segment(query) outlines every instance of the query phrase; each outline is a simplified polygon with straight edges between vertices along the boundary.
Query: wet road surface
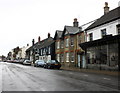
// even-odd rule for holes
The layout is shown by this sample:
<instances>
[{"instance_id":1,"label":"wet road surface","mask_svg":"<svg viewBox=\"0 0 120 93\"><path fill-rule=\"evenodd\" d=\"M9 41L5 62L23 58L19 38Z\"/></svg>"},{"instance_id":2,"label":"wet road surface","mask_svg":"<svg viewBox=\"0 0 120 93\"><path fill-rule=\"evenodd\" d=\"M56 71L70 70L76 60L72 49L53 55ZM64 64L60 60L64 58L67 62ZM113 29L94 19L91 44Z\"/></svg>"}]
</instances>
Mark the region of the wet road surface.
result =
<instances>
[{"instance_id":1,"label":"wet road surface","mask_svg":"<svg viewBox=\"0 0 120 93\"><path fill-rule=\"evenodd\" d=\"M62 70L46 69L38 67L28 66L20 64L3 62L0 62L0 92L3 91L118 91L118 78L117 76L101 75L88 73L69 71Z\"/></svg>"}]
</instances>

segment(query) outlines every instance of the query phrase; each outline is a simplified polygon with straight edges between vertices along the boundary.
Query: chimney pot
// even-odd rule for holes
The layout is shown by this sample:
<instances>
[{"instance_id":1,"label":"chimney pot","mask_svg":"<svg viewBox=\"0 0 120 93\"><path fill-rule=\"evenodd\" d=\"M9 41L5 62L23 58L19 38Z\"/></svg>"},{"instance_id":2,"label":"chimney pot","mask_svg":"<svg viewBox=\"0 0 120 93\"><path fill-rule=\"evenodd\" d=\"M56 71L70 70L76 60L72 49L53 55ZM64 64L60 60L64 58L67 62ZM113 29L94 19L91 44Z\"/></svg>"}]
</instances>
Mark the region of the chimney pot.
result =
<instances>
[{"instance_id":1,"label":"chimney pot","mask_svg":"<svg viewBox=\"0 0 120 93\"><path fill-rule=\"evenodd\" d=\"M35 42L35 41L33 38L32 43L33 46Z\"/></svg>"},{"instance_id":2,"label":"chimney pot","mask_svg":"<svg viewBox=\"0 0 120 93\"><path fill-rule=\"evenodd\" d=\"M38 38L38 42L40 43L40 35Z\"/></svg>"},{"instance_id":3,"label":"chimney pot","mask_svg":"<svg viewBox=\"0 0 120 93\"><path fill-rule=\"evenodd\" d=\"M77 20L77 18L74 18L73 26L76 27L78 27L79 23Z\"/></svg>"},{"instance_id":4,"label":"chimney pot","mask_svg":"<svg viewBox=\"0 0 120 93\"><path fill-rule=\"evenodd\" d=\"M48 38L50 38L50 33L48 33Z\"/></svg>"},{"instance_id":5,"label":"chimney pot","mask_svg":"<svg viewBox=\"0 0 120 93\"><path fill-rule=\"evenodd\" d=\"M109 11L108 2L105 2L104 13L105 14L107 14Z\"/></svg>"}]
</instances>

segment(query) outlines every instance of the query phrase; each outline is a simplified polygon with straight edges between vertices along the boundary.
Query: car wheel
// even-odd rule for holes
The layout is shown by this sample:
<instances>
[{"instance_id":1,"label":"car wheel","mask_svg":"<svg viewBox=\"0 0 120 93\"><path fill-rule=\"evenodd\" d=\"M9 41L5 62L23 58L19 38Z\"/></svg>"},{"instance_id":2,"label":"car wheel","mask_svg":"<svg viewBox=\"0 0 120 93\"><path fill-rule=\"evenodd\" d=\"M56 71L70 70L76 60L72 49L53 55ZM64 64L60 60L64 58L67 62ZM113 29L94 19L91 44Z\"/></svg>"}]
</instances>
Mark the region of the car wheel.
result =
<instances>
[{"instance_id":1,"label":"car wheel","mask_svg":"<svg viewBox=\"0 0 120 93\"><path fill-rule=\"evenodd\" d=\"M52 68L50 67L52 66L48 66L48 69Z\"/></svg>"}]
</instances>

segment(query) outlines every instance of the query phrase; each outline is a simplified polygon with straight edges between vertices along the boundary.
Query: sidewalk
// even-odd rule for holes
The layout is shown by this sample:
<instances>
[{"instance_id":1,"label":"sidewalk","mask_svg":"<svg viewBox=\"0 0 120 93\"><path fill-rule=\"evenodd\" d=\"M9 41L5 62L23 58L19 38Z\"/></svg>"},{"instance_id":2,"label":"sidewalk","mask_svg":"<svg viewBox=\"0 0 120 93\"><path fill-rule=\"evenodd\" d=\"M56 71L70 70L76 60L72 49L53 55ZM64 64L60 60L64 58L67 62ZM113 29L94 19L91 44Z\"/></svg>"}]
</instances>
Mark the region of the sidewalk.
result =
<instances>
[{"instance_id":1,"label":"sidewalk","mask_svg":"<svg viewBox=\"0 0 120 93\"><path fill-rule=\"evenodd\" d=\"M88 69L84 69L76 68L72 68L66 67L68 68L64 67L61 67L61 69L66 70L72 71L85 72L89 73L102 74L109 75L116 76L120 75L120 72L116 71L112 71L102 70Z\"/></svg>"}]
</instances>

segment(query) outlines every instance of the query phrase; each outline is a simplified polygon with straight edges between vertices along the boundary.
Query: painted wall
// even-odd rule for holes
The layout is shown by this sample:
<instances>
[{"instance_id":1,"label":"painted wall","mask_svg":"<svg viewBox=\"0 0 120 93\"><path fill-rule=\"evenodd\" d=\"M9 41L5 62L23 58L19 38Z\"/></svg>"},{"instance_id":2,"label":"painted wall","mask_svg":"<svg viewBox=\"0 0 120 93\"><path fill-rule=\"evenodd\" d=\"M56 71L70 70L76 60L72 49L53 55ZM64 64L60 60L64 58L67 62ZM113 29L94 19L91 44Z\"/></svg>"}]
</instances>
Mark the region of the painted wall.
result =
<instances>
[{"instance_id":1,"label":"painted wall","mask_svg":"<svg viewBox=\"0 0 120 93\"><path fill-rule=\"evenodd\" d=\"M102 28L103 29L107 29L106 30L107 35L112 34L113 36L118 34L116 26L117 25L119 24L118 20L111 22L100 26L89 30L87 32L87 43L89 40L89 34L92 33L93 33L93 40L101 39L102 38L101 33Z\"/></svg>"}]
</instances>

